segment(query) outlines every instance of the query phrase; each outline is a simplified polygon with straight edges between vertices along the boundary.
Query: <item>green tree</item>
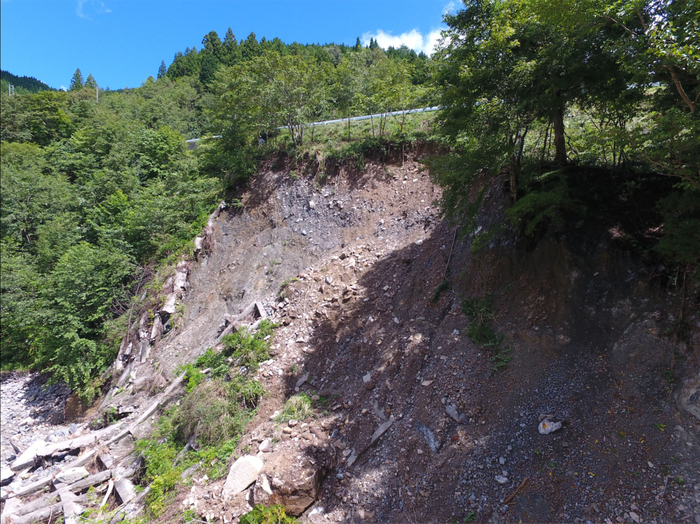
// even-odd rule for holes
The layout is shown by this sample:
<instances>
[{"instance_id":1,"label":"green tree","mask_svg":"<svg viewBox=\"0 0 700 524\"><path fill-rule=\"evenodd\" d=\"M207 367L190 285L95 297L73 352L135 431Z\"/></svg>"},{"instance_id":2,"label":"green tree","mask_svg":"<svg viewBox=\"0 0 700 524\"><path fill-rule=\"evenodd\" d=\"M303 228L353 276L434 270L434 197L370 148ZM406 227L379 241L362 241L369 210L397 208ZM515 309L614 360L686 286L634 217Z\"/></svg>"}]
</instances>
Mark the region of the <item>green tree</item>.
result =
<instances>
[{"instance_id":1,"label":"green tree","mask_svg":"<svg viewBox=\"0 0 700 524\"><path fill-rule=\"evenodd\" d=\"M222 104L221 109L226 118L239 121L258 134L273 130L282 125L288 128L294 144L299 145L303 142L304 128L317 107L324 103L328 75L326 70L313 61L307 60L297 55L282 56L273 52L268 52L243 64L239 67L230 69L223 77L226 87L221 99Z\"/></svg>"},{"instance_id":2,"label":"green tree","mask_svg":"<svg viewBox=\"0 0 700 524\"><path fill-rule=\"evenodd\" d=\"M640 98L642 86L632 86L621 72L615 53L606 46L617 31L610 23L600 25L587 18L554 19L556 0L493 0L470 3L463 11L444 17L448 27L444 46L438 54L437 85L440 93L439 102L443 108L439 118L443 129L460 147L464 154L465 168L474 173L486 168L494 175L504 167L509 170L512 200L517 200L518 174L529 130L543 122L552 132L554 147L554 163L561 166L567 163L567 146L565 136L565 116L567 106L575 103L583 107L625 98L632 100ZM451 186L458 194L461 188Z\"/></svg>"},{"instance_id":3,"label":"green tree","mask_svg":"<svg viewBox=\"0 0 700 524\"><path fill-rule=\"evenodd\" d=\"M241 58L241 54L238 42L230 26L227 30L224 40L222 44L223 50L223 56L222 61L224 65L229 66L235 65Z\"/></svg>"},{"instance_id":4,"label":"green tree","mask_svg":"<svg viewBox=\"0 0 700 524\"><path fill-rule=\"evenodd\" d=\"M219 67L219 63L214 54L210 52L206 51L202 53L201 62L201 68L199 74L199 80L203 85L208 87L215 81L217 72Z\"/></svg>"},{"instance_id":5,"label":"green tree","mask_svg":"<svg viewBox=\"0 0 700 524\"><path fill-rule=\"evenodd\" d=\"M216 31L211 31L203 38L202 43L204 47L203 51L210 53L218 62L223 60L223 46L221 41Z\"/></svg>"},{"instance_id":6,"label":"green tree","mask_svg":"<svg viewBox=\"0 0 700 524\"><path fill-rule=\"evenodd\" d=\"M84 87L88 87L92 89L92 90L97 89L98 85L95 79L92 74L93 73L90 73L85 81L84 86Z\"/></svg>"},{"instance_id":7,"label":"green tree","mask_svg":"<svg viewBox=\"0 0 700 524\"><path fill-rule=\"evenodd\" d=\"M255 33L251 32L246 39L240 45L241 55L243 60L250 60L260 55L260 46L257 40Z\"/></svg>"},{"instance_id":8,"label":"green tree","mask_svg":"<svg viewBox=\"0 0 700 524\"><path fill-rule=\"evenodd\" d=\"M77 68L72 77L70 83L69 90L76 90L82 88L84 85L84 80L81 72L79 68Z\"/></svg>"},{"instance_id":9,"label":"green tree","mask_svg":"<svg viewBox=\"0 0 700 524\"><path fill-rule=\"evenodd\" d=\"M159 80L165 77L167 72L167 68L164 60L162 60L161 64L159 67L157 75L157 79Z\"/></svg>"},{"instance_id":10,"label":"green tree","mask_svg":"<svg viewBox=\"0 0 700 524\"><path fill-rule=\"evenodd\" d=\"M40 360L47 370L54 373L54 379L64 381L73 389L89 389L92 379L109 365L114 357L114 349L107 346L102 342L103 321L110 315L115 302L124 302L127 297L125 286L134 269L132 262L127 256L108 247L98 247L82 241L72 247L59 259L46 284L41 291L41 298L44 304L41 315L45 328L41 333L40 350Z\"/></svg>"}]
</instances>

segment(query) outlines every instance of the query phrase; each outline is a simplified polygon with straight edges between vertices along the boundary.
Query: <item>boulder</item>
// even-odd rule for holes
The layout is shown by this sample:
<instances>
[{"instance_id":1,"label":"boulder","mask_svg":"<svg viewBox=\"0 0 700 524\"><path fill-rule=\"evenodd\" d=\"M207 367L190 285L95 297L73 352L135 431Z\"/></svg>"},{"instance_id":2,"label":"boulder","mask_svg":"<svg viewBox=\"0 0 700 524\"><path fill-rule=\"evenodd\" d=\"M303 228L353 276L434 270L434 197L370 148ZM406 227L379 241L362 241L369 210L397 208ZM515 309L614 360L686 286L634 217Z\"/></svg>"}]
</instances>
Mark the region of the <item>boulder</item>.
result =
<instances>
[{"instance_id":1,"label":"boulder","mask_svg":"<svg viewBox=\"0 0 700 524\"><path fill-rule=\"evenodd\" d=\"M157 342L162 336L164 329L162 321L160 315L156 315L154 318L153 324L150 336L150 342Z\"/></svg>"},{"instance_id":2,"label":"boulder","mask_svg":"<svg viewBox=\"0 0 700 524\"><path fill-rule=\"evenodd\" d=\"M249 455L238 458L231 467L222 491L222 497L225 501L236 495L244 490L254 482L263 468L263 461L257 457Z\"/></svg>"},{"instance_id":3,"label":"boulder","mask_svg":"<svg viewBox=\"0 0 700 524\"><path fill-rule=\"evenodd\" d=\"M161 308L160 313L164 321L176 312L176 307L177 295L174 293L172 293L167 296L164 306Z\"/></svg>"},{"instance_id":4,"label":"boulder","mask_svg":"<svg viewBox=\"0 0 700 524\"><path fill-rule=\"evenodd\" d=\"M13 462L10 467L14 471L19 471L28 467L32 467L39 452L49 445L44 441L39 440L34 442L18 457Z\"/></svg>"},{"instance_id":5,"label":"boulder","mask_svg":"<svg viewBox=\"0 0 700 524\"><path fill-rule=\"evenodd\" d=\"M310 457L306 455L298 455L291 453L284 453L280 451L268 460L256 481L253 493L254 503L268 506L276 504L283 505L287 513L294 516L300 516L317 498L323 481L332 464L328 457Z\"/></svg>"}]
</instances>

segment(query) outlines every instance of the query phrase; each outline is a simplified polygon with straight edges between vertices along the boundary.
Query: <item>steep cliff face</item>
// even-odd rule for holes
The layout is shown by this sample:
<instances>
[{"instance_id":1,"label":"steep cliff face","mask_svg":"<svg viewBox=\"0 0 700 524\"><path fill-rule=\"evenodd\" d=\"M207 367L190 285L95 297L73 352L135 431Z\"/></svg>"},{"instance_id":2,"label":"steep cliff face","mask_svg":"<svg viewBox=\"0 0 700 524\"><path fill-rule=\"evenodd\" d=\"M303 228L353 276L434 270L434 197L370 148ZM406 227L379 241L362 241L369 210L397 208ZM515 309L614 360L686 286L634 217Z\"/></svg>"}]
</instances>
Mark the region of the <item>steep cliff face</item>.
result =
<instances>
[{"instance_id":1,"label":"steep cliff face","mask_svg":"<svg viewBox=\"0 0 700 524\"><path fill-rule=\"evenodd\" d=\"M220 522L230 522L256 502L286 501L307 522L516 522L675 522L700 518L700 405L698 289L692 285L670 289L658 286L655 268L646 268L614 242L614 233L599 224L580 222L563 234L546 233L537 243L525 243L503 220L508 197L498 185L488 188L478 222L482 232L499 227L477 252L474 237L464 238L440 218L434 202L440 193L413 158L402 164L369 163L363 171L342 171L328 179L304 175L292 180L288 167L269 165L254 179L240 209L224 209L211 222L196 258L187 263L187 285L174 276L163 292L177 295L164 335L147 322L142 330L149 349L122 356L122 367L131 373L102 405L135 409L127 425L138 417L146 422L132 428L133 436L147 435L148 419L142 415L161 389L173 381L175 368L217 345L222 330L251 304L280 324L272 340L273 356L255 374L267 391L235 454L258 454L264 463L253 486L232 495L232 482L200 480L176 496L164 520L189 509ZM297 423L278 423L271 418L297 392L315 399L315 414ZM688 325L683 337L675 336L682 301ZM546 435L538 429L559 424L560 428Z\"/></svg>"},{"instance_id":2,"label":"steep cliff face","mask_svg":"<svg viewBox=\"0 0 700 524\"><path fill-rule=\"evenodd\" d=\"M261 376L269 392L241 446L254 450L263 439L279 440L279 453L300 452L319 442L309 441L268 420L298 390L330 400L328 412L307 423L322 430L340 453L334 474L324 483L309 520L448 521L467 517L535 521L647 519L670 522L697 511L698 456L697 379L697 317L692 318L689 338L680 343L672 336L681 301L681 291L655 286L653 268L646 268L614 242L614 234L598 224L580 223L565 235L546 234L535 246L526 246L507 225L475 255L472 238L461 238L435 214L433 201L439 194L413 163L404 167L377 165L318 187L308 180L292 181L270 172L256 182L242 213L222 220L210 255L192 281L207 289L210 311L235 313L249 300L261 300L281 325L275 336L275 359ZM475 321L463 312L463 299L485 297L494 314L487 327L504 339L496 349L474 344L464 332ZM479 222L484 229L501 224L507 200L500 187L491 187ZM544 416L564 425L559 431L543 436L537 429ZM299 279L285 288L286 302L276 298L280 282L292 275ZM213 497L206 506L211 513L225 515L227 508ZM188 307L187 317L194 323L209 306ZM377 430L390 423L388 430L375 440Z\"/></svg>"}]
</instances>

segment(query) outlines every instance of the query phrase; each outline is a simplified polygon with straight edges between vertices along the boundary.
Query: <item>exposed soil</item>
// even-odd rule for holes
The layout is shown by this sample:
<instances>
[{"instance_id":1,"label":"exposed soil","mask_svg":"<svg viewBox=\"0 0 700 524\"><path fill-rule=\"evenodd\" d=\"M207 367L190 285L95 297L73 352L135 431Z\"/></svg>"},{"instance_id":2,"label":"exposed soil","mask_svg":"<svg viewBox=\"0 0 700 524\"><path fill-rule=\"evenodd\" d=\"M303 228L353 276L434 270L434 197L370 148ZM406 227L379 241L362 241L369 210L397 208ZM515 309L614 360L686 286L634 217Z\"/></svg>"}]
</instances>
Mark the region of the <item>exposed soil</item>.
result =
<instances>
[{"instance_id":1,"label":"exposed soil","mask_svg":"<svg viewBox=\"0 0 700 524\"><path fill-rule=\"evenodd\" d=\"M700 522L700 361L700 320L697 316L697 288L687 285L686 299L696 311L690 314L688 339L677 343L673 337L682 293L657 287L652 276L601 223L579 223L564 235L547 234L534 246L523 247L509 225L476 255L471 252L472 238L462 238L440 218L434 202L440 193L413 157L403 165L372 162L362 171L343 171L321 183L311 174L291 181L284 163L269 164L253 182L241 210L229 210L214 224L207 252L191 268L189 289L176 327L152 350L153 365L169 380L178 364L190 361L216 343L225 315L235 315L253 301L260 301L279 326L273 341L274 358L257 372L268 392L237 451L254 450L265 437L273 441L271 457L316 457L320 449L332 449L336 465L324 482L319 499L300 518L306 522ZM162 520L173 518L185 507L218 522L230 522L247 507L248 494L231 504L219 500L223 480L212 482L195 475L194 486L179 494ZM494 373L494 351L474 345L464 333L470 322L460 306L465 298L488 296L496 313L490 327L501 333L513 359ZM270 419L297 390L318 396L327 404L292 432ZM502 224L507 197L496 183L488 190L479 226ZM537 428L544 417L563 424L560 430L542 436ZM370 447L371 436L381 424L394 419L388 430Z\"/></svg>"}]
</instances>

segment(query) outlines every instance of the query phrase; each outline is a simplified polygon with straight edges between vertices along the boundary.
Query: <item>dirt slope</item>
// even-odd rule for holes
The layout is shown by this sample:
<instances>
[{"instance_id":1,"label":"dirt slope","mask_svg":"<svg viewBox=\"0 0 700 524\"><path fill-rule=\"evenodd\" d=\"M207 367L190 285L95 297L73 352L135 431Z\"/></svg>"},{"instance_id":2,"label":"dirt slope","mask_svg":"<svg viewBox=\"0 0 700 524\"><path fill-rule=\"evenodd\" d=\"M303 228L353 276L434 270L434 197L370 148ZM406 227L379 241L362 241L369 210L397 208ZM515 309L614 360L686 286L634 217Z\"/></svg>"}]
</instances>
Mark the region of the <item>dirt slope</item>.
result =
<instances>
[{"instance_id":1,"label":"dirt slope","mask_svg":"<svg viewBox=\"0 0 700 524\"><path fill-rule=\"evenodd\" d=\"M170 381L177 365L191 361L216 342L226 315L236 315L255 300L263 303L268 314L280 324L273 341L274 358L257 372L268 392L236 453L254 453L263 439L272 442L272 452L258 454L271 463L303 457L314 463L321 450L332 450L335 464L322 485L319 498L300 518L305 522L700 522L700 380L698 356L700 319L690 315L687 341L675 343L672 336L682 296L659 288L653 275L618 246L602 224L581 223L564 235L547 235L534 246L524 246L508 225L475 256L471 238L461 238L440 218L434 203L440 193L412 156L403 163L368 162L365 170L343 170L319 184L313 173L290 177L291 167L280 159L265 166L252 183L241 209L228 209L212 224L202 253L189 266L189 287L182 299L174 329L156 343L135 378L160 373ZM244 497L231 504L220 499L223 482L195 478L194 485L178 495L162 520L172 519L187 507L214 522L231 523L247 507ZM470 323L461 306L465 298L487 295L496 315L488 324L511 350L512 360L494 374L493 352L475 345L463 333ZM319 396L327 405L294 429L270 420L297 390ZM499 183L487 190L480 227L502 224L507 199ZM134 418L153 400L133 382L110 402L135 404ZM561 429L545 436L537 431L543 417L563 423ZM688 285L685 307L697 309L698 289ZM372 443L379 427L388 429ZM436 294L446 280L450 287Z\"/></svg>"},{"instance_id":2,"label":"dirt slope","mask_svg":"<svg viewBox=\"0 0 700 524\"><path fill-rule=\"evenodd\" d=\"M611 245L611 235L594 224L583 224L564 238L545 237L534 250L523 249L509 228L476 257L470 252L470 239L461 239L436 216L433 202L439 193L414 162L405 166L370 164L365 172L345 174L318 188L307 178L291 182L284 173L269 171L255 182L243 212L220 221L210 256L193 271L191 298L186 307L187 322L208 327L209 332L186 330L170 344L202 351L203 340L211 340L223 312L236 313L252 299L263 299L270 313L284 324L275 335L276 361L261 372L269 394L241 447L253 449L265 435L284 443L288 437L269 418L295 390L300 377L310 377L299 389L334 399L334 408L313 423L334 434L338 448L363 452L349 469L341 463L324 485L320 499L310 512L309 521L446 522L461 521L586 522L657 522L700 521L700 486L699 419L677 407L679 394L698 404L697 317L688 344L674 344L666 333L673 325L681 297L648 284L650 275L625 253ZM488 354L462 334L469 322L459 306L464 298L489 293L496 308L495 329L504 333L514 359L495 375ZM506 198L499 187L491 187L481 225L501 221ZM543 415L563 423L563 429L549 435L539 435L537 427ZM375 429L392 416L396 421L377 443L364 452ZM275 300L281 280L296 275L300 278L286 289L289 304ZM226 507L214 499L201 514L226 515ZM452 284L434 304L432 295L445 278ZM525 481L509 505L501 505ZM446 411L456 407L459 423ZM299 450L308 443L297 437Z\"/></svg>"}]
</instances>

